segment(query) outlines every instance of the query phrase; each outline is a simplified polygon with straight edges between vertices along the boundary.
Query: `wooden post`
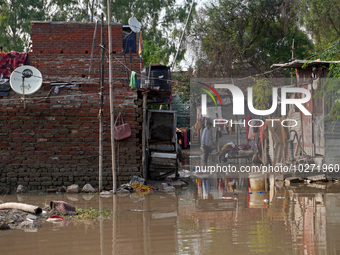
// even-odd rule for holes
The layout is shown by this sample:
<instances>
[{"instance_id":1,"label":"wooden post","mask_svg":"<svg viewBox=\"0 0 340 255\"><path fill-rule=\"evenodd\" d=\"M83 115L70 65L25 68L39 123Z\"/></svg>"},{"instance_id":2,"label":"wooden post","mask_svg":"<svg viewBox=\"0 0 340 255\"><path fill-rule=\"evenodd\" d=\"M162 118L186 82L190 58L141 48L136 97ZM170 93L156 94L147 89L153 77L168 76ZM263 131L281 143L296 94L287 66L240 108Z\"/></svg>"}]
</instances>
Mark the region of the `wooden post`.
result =
<instances>
[{"instance_id":1,"label":"wooden post","mask_svg":"<svg viewBox=\"0 0 340 255\"><path fill-rule=\"evenodd\" d=\"M103 219L104 221L103 217L99 217L100 225L100 249L101 253L99 254L103 255L104 253L104 238L103 223ZM103 205L102 198L99 194L99 211L102 212L103 210Z\"/></svg>"},{"instance_id":2,"label":"wooden post","mask_svg":"<svg viewBox=\"0 0 340 255\"><path fill-rule=\"evenodd\" d=\"M118 204L117 197L115 194L113 197L112 195L113 201L113 209L112 209L114 214L113 217L112 222L113 220L113 225L112 242L112 255L114 255L118 254L117 247L117 233L119 233L117 229L119 227L118 222L118 215L119 217L118 210Z\"/></svg>"},{"instance_id":3,"label":"wooden post","mask_svg":"<svg viewBox=\"0 0 340 255\"><path fill-rule=\"evenodd\" d=\"M113 99L112 68L112 45L111 24L111 13L110 0L107 0L108 22L108 32L109 52L109 80L110 112L110 116L111 136L111 143L112 163L112 168L113 188L113 193L115 194L117 189L116 176L116 171L115 152L114 131L114 116Z\"/></svg>"},{"instance_id":4,"label":"wooden post","mask_svg":"<svg viewBox=\"0 0 340 255\"><path fill-rule=\"evenodd\" d=\"M292 62L294 59L294 40L293 38L292 47Z\"/></svg>"},{"instance_id":5,"label":"wooden post","mask_svg":"<svg viewBox=\"0 0 340 255\"><path fill-rule=\"evenodd\" d=\"M100 100L99 121L99 191L102 191L102 180L103 160L103 120L104 100L104 94L103 96L104 90L104 56L105 52L104 39L104 16L102 12L101 17L101 73L100 94Z\"/></svg>"},{"instance_id":6,"label":"wooden post","mask_svg":"<svg viewBox=\"0 0 340 255\"><path fill-rule=\"evenodd\" d=\"M148 175L147 167L146 150L146 135L147 129L146 131L147 121L147 93L143 94L143 102L142 106L143 110L143 117L142 136L142 161L143 175L144 179L147 179Z\"/></svg>"}]
</instances>

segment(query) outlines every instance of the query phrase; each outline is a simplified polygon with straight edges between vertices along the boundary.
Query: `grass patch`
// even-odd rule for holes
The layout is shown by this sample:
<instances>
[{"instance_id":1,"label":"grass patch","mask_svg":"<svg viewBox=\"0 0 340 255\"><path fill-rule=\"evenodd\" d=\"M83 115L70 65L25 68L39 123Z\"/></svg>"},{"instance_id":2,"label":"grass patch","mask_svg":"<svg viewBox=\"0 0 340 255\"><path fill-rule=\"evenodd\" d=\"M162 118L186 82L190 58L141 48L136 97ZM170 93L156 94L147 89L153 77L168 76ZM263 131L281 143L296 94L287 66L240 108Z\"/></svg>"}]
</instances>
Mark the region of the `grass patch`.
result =
<instances>
[{"instance_id":1,"label":"grass patch","mask_svg":"<svg viewBox=\"0 0 340 255\"><path fill-rule=\"evenodd\" d=\"M111 210L107 209L105 209L101 211L98 210L93 208L85 209L77 208L76 211L77 215L73 216L73 218L80 220L96 220L100 218L108 219L115 213Z\"/></svg>"}]
</instances>

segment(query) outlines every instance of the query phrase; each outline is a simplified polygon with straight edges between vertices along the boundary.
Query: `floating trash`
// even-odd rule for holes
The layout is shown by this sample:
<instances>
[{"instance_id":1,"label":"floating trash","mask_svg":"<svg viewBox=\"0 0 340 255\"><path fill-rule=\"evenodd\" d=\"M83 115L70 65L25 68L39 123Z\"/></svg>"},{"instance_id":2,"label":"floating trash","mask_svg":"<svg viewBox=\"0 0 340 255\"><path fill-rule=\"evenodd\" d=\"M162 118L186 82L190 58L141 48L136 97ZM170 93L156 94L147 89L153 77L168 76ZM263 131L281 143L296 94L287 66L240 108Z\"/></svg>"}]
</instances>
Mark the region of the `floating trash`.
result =
<instances>
[{"instance_id":1,"label":"floating trash","mask_svg":"<svg viewBox=\"0 0 340 255\"><path fill-rule=\"evenodd\" d=\"M65 217L54 215L56 216L51 216L45 221L52 222L57 222L62 221L67 219Z\"/></svg>"}]
</instances>

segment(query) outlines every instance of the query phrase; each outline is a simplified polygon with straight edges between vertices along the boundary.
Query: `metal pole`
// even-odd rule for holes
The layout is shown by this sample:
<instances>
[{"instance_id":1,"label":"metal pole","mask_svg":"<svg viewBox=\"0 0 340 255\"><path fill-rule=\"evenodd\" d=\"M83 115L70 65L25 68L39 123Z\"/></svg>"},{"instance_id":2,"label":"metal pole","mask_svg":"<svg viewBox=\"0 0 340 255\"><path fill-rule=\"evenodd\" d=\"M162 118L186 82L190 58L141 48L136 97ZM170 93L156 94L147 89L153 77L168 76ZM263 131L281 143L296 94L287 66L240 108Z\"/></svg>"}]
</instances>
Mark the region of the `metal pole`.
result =
<instances>
[{"instance_id":1,"label":"metal pole","mask_svg":"<svg viewBox=\"0 0 340 255\"><path fill-rule=\"evenodd\" d=\"M24 108L26 111L26 103L25 90L25 86L24 82L25 78L26 77L22 76L22 82L23 94L23 98Z\"/></svg>"},{"instance_id":2,"label":"metal pole","mask_svg":"<svg viewBox=\"0 0 340 255\"><path fill-rule=\"evenodd\" d=\"M104 100L104 56L105 52L104 39L104 16L102 12L101 17L101 73L100 94L100 103L99 120L100 118L99 125L99 191L102 191L102 181L103 161L103 120Z\"/></svg>"},{"instance_id":3,"label":"metal pole","mask_svg":"<svg viewBox=\"0 0 340 255\"><path fill-rule=\"evenodd\" d=\"M180 48L183 38L188 22L191 14L192 10L195 0L193 0L191 5L190 9L186 22L183 32L181 36L180 42L173 62L172 69L171 68L172 72L175 66L176 61Z\"/></svg>"},{"instance_id":4,"label":"metal pole","mask_svg":"<svg viewBox=\"0 0 340 255\"><path fill-rule=\"evenodd\" d=\"M113 190L114 195L115 194L117 189L116 178L116 172L115 153L114 132L114 116L113 99L113 95L112 74L112 45L111 24L111 13L110 0L107 0L108 24L108 28L109 58L109 86L110 106L110 117L111 135L112 165Z\"/></svg>"}]
</instances>

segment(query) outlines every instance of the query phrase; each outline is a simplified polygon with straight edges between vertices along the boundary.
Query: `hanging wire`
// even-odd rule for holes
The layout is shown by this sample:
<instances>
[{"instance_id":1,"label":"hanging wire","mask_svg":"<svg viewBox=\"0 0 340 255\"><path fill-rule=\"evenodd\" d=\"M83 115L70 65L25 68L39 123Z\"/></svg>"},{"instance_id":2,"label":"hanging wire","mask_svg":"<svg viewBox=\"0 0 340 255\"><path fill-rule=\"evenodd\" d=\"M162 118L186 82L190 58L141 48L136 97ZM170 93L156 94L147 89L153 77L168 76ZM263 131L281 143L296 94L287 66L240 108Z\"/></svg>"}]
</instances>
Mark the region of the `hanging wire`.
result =
<instances>
[{"instance_id":1,"label":"hanging wire","mask_svg":"<svg viewBox=\"0 0 340 255\"><path fill-rule=\"evenodd\" d=\"M63 98L74 97L75 95L52 96L50 96L52 88L49 92L47 96L38 97L26 98L29 100L42 100L38 102L40 102L45 100L48 98L52 99ZM272 70L257 74L248 76L241 78L232 78L234 82L234 80L243 80L262 75L265 75L270 74L283 68L283 65ZM340 44L340 42L337 42L326 49L310 56L304 59L306 59L307 60L315 56L333 48ZM117 64L117 63L121 65L127 70L131 72L132 70L126 65L118 58L114 56L115 60L117 60L112 63ZM21 97L14 99L0 99L0 102L22 101ZM81 97L100 95L100 93L89 93L87 94L78 95ZM173 81L174 80L160 78L150 77L151 80L169 81ZM119 79L123 80L127 79L124 77L119 77L118 79L116 78L115 84L117 84ZM107 48L103 48L107 51L107 54L105 54L106 60L109 53ZM180 84L185 84L186 82L179 81L175 81ZM136 72L140 77L142 73L137 72ZM37 76L32 76L39 78L43 78L38 76ZM14 72L16 72L15 69Z\"/></svg>"}]
</instances>

